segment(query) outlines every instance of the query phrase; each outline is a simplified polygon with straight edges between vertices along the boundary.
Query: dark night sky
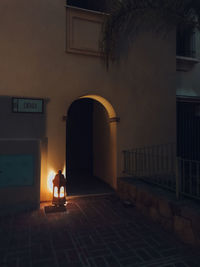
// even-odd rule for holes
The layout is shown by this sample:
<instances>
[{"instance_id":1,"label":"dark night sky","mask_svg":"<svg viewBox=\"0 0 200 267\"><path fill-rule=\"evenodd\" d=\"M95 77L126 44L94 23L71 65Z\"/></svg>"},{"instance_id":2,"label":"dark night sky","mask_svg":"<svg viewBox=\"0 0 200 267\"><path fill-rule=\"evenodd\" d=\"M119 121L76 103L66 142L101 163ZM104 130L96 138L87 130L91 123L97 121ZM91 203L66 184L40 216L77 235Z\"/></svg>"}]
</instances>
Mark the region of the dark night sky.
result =
<instances>
[{"instance_id":1,"label":"dark night sky","mask_svg":"<svg viewBox=\"0 0 200 267\"><path fill-rule=\"evenodd\" d=\"M104 0L100 0L96 1L92 0L67 0L67 4L69 5L76 6L81 8L93 10L100 11L108 11L108 2L110 1Z\"/></svg>"}]
</instances>

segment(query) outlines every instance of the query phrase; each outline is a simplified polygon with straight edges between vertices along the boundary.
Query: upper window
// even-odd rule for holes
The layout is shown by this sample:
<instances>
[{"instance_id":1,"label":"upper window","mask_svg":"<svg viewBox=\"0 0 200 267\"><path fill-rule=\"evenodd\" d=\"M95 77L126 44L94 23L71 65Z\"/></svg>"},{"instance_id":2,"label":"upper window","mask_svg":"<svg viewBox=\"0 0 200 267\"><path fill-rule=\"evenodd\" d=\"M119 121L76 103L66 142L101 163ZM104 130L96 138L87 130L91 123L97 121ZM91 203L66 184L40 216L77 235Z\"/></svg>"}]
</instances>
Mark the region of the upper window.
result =
<instances>
[{"instance_id":1,"label":"upper window","mask_svg":"<svg viewBox=\"0 0 200 267\"><path fill-rule=\"evenodd\" d=\"M177 32L176 39L177 37L176 44L176 54L177 56L190 57L195 58L195 29L192 27L179 27L178 29L177 27Z\"/></svg>"},{"instance_id":2,"label":"upper window","mask_svg":"<svg viewBox=\"0 0 200 267\"><path fill-rule=\"evenodd\" d=\"M108 12L109 8L109 4L108 6L109 1L107 0L97 0L99 1L91 0L67 0L67 5L68 5L85 9L90 10L102 12Z\"/></svg>"}]
</instances>

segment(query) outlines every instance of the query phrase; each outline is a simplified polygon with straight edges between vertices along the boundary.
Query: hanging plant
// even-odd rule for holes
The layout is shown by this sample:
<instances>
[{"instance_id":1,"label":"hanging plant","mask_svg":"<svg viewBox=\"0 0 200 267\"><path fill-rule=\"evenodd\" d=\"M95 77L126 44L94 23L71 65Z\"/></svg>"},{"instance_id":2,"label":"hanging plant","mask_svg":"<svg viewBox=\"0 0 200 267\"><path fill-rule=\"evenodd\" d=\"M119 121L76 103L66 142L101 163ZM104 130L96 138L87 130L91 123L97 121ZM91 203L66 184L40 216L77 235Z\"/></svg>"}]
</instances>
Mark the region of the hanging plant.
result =
<instances>
[{"instance_id":1,"label":"hanging plant","mask_svg":"<svg viewBox=\"0 0 200 267\"><path fill-rule=\"evenodd\" d=\"M110 61L112 61L120 52L123 49L123 45L130 45L136 35L142 31L152 31L156 33L164 35L166 34L175 27L179 26L200 28L200 0L109 0L109 15L105 16L105 22L103 30L102 51L104 55L107 66L108 67Z\"/></svg>"}]
</instances>

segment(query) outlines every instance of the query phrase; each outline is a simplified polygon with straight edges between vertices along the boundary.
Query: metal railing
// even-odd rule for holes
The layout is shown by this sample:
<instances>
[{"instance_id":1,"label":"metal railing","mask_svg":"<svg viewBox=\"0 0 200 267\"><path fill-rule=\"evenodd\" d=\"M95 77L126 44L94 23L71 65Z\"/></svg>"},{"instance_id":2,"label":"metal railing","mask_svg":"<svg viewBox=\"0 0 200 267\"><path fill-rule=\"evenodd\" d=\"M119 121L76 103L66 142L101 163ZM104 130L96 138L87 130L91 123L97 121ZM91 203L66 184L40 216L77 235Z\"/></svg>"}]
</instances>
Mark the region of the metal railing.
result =
<instances>
[{"instance_id":1,"label":"metal railing","mask_svg":"<svg viewBox=\"0 0 200 267\"><path fill-rule=\"evenodd\" d=\"M173 190L175 190L176 185L175 172L175 144L161 144L163 145L158 145L130 150L123 151L124 159L124 173L128 174L146 181L146 182L153 183L166 188Z\"/></svg>"},{"instance_id":2,"label":"metal railing","mask_svg":"<svg viewBox=\"0 0 200 267\"><path fill-rule=\"evenodd\" d=\"M176 149L175 144L161 144L163 145L158 145L123 151L124 165L124 173L133 177L141 179L148 183L154 184L165 189L175 192L178 200L182 196L186 196L191 198L200 199L200 162L192 160L184 159L176 157Z\"/></svg>"}]
</instances>

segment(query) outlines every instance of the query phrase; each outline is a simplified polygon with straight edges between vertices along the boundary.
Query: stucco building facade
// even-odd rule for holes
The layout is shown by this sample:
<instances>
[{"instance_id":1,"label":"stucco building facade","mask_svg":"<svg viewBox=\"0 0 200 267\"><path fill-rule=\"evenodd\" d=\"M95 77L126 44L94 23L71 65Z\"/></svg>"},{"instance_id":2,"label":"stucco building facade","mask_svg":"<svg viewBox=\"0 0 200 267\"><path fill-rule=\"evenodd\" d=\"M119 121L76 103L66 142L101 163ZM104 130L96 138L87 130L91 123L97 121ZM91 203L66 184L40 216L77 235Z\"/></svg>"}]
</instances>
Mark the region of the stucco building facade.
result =
<instances>
[{"instance_id":1,"label":"stucco building facade","mask_svg":"<svg viewBox=\"0 0 200 267\"><path fill-rule=\"evenodd\" d=\"M117 177L123 176L122 155L122 150L146 146L171 143L176 143L176 55L175 32L170 33L168 37L164 39L149 33L142 33L136 38L127 54L123 56L119 62L112 64L108 71L100 54L99 45L104 14L67 6L60 0L35 1L15 0L11 1L1 0L0 5L1 20L0 27L0 110L0 117L1 125L0 138L1 166L0 201L2 207L21 206L37 207L40 201L52 200L52 193L49 184L59 168L65 173L68 166L66 154L67 149L66 144L70 144L67 128L70 107L77 101L93 100L92 125L92 141L93 173L116 189L117 183ZM14 100L22 98L35 100L41 100L43 105L43 112L31 112L27 109L23 112L14 112L12 104ZM30 171L30 176L22 179L20 173L24 171L26 177ZM21 162L16 164L19 155L23 156ZM17 164L22 169L16 169Z\"/></svg>"}]
</instances>

